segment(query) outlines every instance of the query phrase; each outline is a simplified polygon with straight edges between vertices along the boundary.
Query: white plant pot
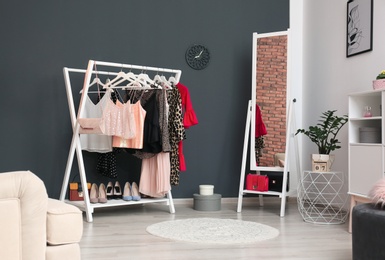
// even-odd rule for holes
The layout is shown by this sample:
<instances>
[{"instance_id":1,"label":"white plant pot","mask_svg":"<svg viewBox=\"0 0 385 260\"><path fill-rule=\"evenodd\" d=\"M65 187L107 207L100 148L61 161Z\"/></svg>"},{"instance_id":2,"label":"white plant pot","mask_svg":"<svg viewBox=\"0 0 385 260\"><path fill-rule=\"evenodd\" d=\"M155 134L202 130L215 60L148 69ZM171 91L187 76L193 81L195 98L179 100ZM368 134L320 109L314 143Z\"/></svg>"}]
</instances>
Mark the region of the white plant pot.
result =
<instances>
[{"instance_id":1,"label":"white plant pot","mask_svg":"<svg viewBox=\"0 0 385 260\"><path fill-rule=\"evenodd\" d=\"M312 171L319 172L328 172L330 171L335 159L335 155L333 154L313 154L311 155L312 165Z\"/></svg>"}]
</instances>

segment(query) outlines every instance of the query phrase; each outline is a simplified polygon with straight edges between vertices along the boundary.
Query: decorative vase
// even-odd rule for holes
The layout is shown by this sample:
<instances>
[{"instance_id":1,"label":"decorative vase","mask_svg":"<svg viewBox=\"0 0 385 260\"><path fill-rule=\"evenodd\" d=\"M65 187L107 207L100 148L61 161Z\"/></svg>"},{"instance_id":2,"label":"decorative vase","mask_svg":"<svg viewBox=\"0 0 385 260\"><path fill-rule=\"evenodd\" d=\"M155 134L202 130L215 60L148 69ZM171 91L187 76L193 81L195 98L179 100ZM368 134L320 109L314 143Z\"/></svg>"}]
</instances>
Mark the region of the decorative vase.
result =
<instances>
[{"instance_id":1,"label":"decorative vase","mask_svg":"<svg viewBox=\"0 0 385 260\"><path fill-rule=\"evenodd\" d=\"M380 89L384 89L385 87L385 79L376 79L378 80L373 80L373 89L375 90Z\"/></svg>"},{"instance_id":2,"label":"decorative vase","mask_svg":"<svg viewBox=\"0 0 385 260\"><path fill-rule=\"evenodd\" d=\"M313 154L311 155L312 163L312 171L319 172L329 172L333 163L334 163L335 157L335 155L325 154Z\"/></svg>"}]
</instances>

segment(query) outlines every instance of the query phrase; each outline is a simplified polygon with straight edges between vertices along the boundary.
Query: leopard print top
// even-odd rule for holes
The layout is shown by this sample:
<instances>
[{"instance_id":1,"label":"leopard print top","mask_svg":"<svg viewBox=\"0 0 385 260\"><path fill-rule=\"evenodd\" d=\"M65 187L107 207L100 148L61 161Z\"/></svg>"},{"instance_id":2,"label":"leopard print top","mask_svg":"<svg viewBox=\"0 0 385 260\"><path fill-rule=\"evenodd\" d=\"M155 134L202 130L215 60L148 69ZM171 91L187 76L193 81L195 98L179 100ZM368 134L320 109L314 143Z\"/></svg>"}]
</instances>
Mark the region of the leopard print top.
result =
<instances>
[{"instance_id":1,"label":"leopard print top","mask_svg":"<svg viewBox=\"0 0 385 260\"><path fill-rule=\"evenodd\" d=\"M170 176L170 181L171 185L179 185L179 175L180 171L179 152L178 145L180 141L186 138L185 129L183 125L182 108L181 97L180 93L176 87L166 93L169 95L167 97L169 105L169 114L168 125L170 137L170 143L171 147L170 158L171 169Z\"/></svg>"}]
</instances>

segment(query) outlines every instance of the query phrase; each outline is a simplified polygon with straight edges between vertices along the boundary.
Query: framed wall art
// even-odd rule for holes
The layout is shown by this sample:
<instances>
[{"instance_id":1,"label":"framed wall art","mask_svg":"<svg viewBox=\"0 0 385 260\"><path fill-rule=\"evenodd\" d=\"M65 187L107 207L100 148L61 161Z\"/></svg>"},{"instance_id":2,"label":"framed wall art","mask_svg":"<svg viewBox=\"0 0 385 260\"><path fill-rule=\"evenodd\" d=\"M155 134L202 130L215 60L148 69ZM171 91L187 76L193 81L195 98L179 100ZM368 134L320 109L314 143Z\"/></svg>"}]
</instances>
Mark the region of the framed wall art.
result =
<instances>
[{"instance_id":1,"label":"framed wall art","mask_svg":"<svg viewBox=\"0 0 385 260\"><path fill-rule=\"evenodd\" d=\"M347 3L347 37L346 56L349 57L366 52L371 51L372 49L372 43L373 21L373 0L349 0Z\"/></svg>"}]
</instances>

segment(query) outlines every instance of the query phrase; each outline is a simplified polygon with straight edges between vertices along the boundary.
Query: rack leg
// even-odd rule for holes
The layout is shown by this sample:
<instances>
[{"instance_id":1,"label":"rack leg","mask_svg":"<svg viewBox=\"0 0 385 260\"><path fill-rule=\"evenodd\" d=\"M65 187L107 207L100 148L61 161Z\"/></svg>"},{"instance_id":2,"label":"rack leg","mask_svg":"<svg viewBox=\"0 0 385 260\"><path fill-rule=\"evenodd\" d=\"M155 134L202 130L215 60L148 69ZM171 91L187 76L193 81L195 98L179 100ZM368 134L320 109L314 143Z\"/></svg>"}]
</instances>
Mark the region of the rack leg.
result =
<instances>
[{"instance_id":1,"label":"rack leg","mask_svg":"<svg viewBox=\"0 0 385 260\"><path fill-rule=\"evenodd\" d=\"M286 199L286 192L283 192L281 196L281 204L280 213L280 217L284 217L285 215ZM286 187L285 188L286 190Z\"/></svg>"},{"instance_id":2,"label":"rack leg","mask_svg":"<svg viewBox=\"0 0 385 260\"><path fill-rule=\"evenodd\" d=\"M82 187L83 191L88 191L87 182L85 171L84 162L81 149L80 138L78 134L76 133L75 137L76 151L79 168L79 173ZM88 192L83 192L84 196L85 211L86 211L87 222L91 222L93 221L92 214L92 210L89 198L89 196Z\"/></svg>"},{"instance_id":3,"label":"rack leg","mask_svg":"<svg viewBox=\"0 0 385 260\"><path fill-rule=\"evenodd\" d=\"M167 195L168 199L168 202L170 213L173 214L175 213L175 209L172 196L171 191L168 191Z\"/></svg>"},{"instance_id":4,"label":"rack leg","mask_svg":"<svg viewBox=\"0 0 385 260\"><path fill-rule=\"evenodd\" d=\"M241 168L240 179L239 190L238 199L237 212L240 213L242 209L243 195L244 183L246 166L248 149L248 144L250 131L251 121L251 113L252 109L251 104L251 100L249 100L248 105L247 115L245 131L244 139L243 152Z\"/></svg>"},{"instance_id":5,"label":"rack leg","mask_svg":"<svg viewBox=\"0 0 385 260\"><path fill-rule=\"evenodd\" d=\"M76 149L75 142L75 133L72 138L70 149L67 162L65 173L64 175L62 187L59 200L64 201L68 186L70 174L73 163L73 159L75 154L75 147Z\"/></svg>"},{"instance_id":6,"label":"rack leg","mask_svg":"<svg viewBox=\"0 0 385 260\"><path fill-rule=\"evenodd\" d=\"M283 176L282 191L281 198L281 202L280 217L284 217L285 216L286 198L287 191L286 190L288 177L289 161L288 154L289 156L289 149L290 139L292 131L293 125L292 126L293 120L294 119L295 120L293 104L297 101L294 98L288 105L288 114L287 112L288 118L286 128L286 137L285 158L285 162ZM297 162L299 161L298 159Z\"/></svg>"},{"instance_id":7,"label":"rack leg","mask_svg":"<svg viewBox=\"0 0 385 260\"><path fill-rule=\"evenodd\" d=\"M259 202L261 207L264 206L263 196L261 193L259 196Z\"/></svg>"}]
</instances>

